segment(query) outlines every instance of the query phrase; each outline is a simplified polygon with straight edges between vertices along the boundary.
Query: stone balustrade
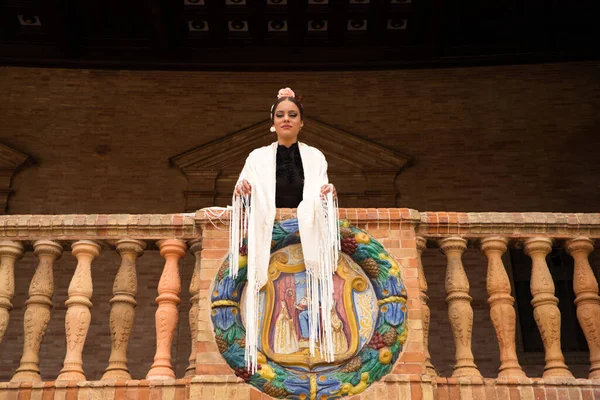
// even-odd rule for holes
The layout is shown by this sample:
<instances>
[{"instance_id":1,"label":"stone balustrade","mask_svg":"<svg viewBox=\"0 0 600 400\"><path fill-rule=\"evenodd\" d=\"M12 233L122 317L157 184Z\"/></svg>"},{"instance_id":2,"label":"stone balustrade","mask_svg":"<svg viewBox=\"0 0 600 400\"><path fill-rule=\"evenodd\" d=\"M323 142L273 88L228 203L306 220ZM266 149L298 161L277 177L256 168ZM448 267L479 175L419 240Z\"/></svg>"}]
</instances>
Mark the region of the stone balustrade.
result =
<instances>
[{"instance_id":1,"label":"stone balustrade","mask_svg":"<svg viewBox=\"0 0 600 400\"><path fill-rule=\"evenodd\" d=\"M448 257L446 284L449 319L456 348L456 363L453 376L481 376L477 370L463 365L473 361L471 351L472 311L468 305L471 299L468 293L469 284L463 271L460 256L469 243L483 252L488 260L486 285L489 297L490 318L495 329L499 347L501 364L498 373L498 377L524 378L525 374L520 366L517 358L515 340L516 316L510 282L501 258L510 245L520 247L532 260L530 284L534 317L544 345L545 357L544 378L557 377L572 378L561 349L561 318L553 280L545 259L555 245L561 245L573 256L575 267L573 290L576 294L577 316L590 348L590 364L589 379L599 379L598 363L600 347L600 298L598 294L598 283L590 266L588 258L593 249L594 239L600 237L600 214L520 213L422 213L416 231L417 239L422 243L429 243L440 248ZM456 302L463 300L461 312L456 312ZM426 281L427 269L424 265L424 274L421 279ZM428 296L420 296L425 303Z\"/></svg>"},{"instance_id":2,"label":"stone balustrade","mask_svg":"<svg viewBox=\"0 0 600 400\"><path fill-rule=\"evenodd\" d=\"M103 380L130 380L127 350L135 318L137 283L137 260L148 246L156 247L165 260L162 274L159 281L155 324L157 335L154 363L146 376L148 380L174 379L175 375L171 363L171 344L176 327L180 300L179 260L187 252L188 241L194 250L199 271L201 240L200 232L192 215L178 214L161 215L108 215L0 216L0 344L7 328L15 289L15 265L25 252L32 251L38 258L39 262L30 284L23 325L23 356L10 382L41 382L40 365L40 348L50 320L54 293L54 264L64 251L70 250L77 263L68 288L67 310L64 322L65 330L66 352L61 370L55 381L86 382L82 355L91 321L94 317L92 299L93 291L92 270L95 259L104 251L117 251L122 259L114 280L109 323L111 351ZM191 283L193 310L197 310L197 282ZM196 326L193 322L190 326L193 344ZM190 360L192 370L196 360Z\"/></svg>"},{"instance_id":3,"label":"stone balustrade","mask_svg":"<svg viewBox=\"0 0 600 400\"><path fill-rule=\"evenodd\" d=\"M600 214L518 213L465 213L423 212L407 209L340 209L340 217L371 234L399 261L408 294L409 335L402 354L390 374L356 398L389 397L407 399L434 398L552 398L567 385L572 399L600 392L600 299L597 282L589 262L589 257L600 234ZM194 214L125 215L0 216L0 341L5 334L13 305L15 275L21 256L32 251L40 260L30 284L23 321L23 355L10 383L0 383L0 394L39 393L40 398L45 390L97 393L98 398L141 398L160 391L154 398L193 398L232 396L242 399L259 398L256 391L234 376L218 351L210 320L211 285L227 252L227 215L201 211ZM111 352L101 382L86 381L82 356L90 323L94 318L92 269L99 254L107 251L118 252L121 262L115 277L110 304L110 324ZM138 293L137 274L143 264L142 254L149 249L159 251L165 262L156 292L154 361L144 380L133 380L128 367L127 349L134 324ZM574 261L573 289L577 316L589 348L589 380L574 379L561 348L561 312L546 257L557 246L564 248ZM531 259L530 288L534 318L544 346L544 371L541 377L527 377L520 363L516 345L517 319L511 281L503 260L508 250L517 247ZM40 348L54 304L54 263L69 249L77 262L68 290L67 310L64 323L67 346L62 369L52 384L40 382ZM496 375L482 377L472 345L479 339L474 332L473 285L465 271L463 260L466 249L479 251L487 264L483 263L490 321L497 336L484 339L497 341L500 364ZM429 304L431 282L443 278L429 275L424 251L440 250L446 261L444 283L447 318L454 345L455 362L451 376L439 377L430 350L431 311ZM176 378L171 357L171 347L178 321L181 287L178 264L187 251L196 258L190 285L189 330L192 344L185 375ZM279 209L277 220L295 217L295 210ZM67 383L79 382L76 390Z\"/></svg>"}]
</instances>

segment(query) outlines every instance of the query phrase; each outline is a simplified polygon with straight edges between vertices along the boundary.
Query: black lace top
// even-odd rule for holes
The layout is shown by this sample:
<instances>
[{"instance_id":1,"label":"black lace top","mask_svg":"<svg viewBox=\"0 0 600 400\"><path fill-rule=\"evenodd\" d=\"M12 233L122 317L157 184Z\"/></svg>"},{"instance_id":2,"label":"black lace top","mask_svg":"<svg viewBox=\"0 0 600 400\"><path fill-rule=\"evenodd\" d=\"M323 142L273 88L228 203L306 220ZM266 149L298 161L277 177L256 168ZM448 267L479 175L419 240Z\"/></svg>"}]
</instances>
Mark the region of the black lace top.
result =
<instances>
[{"instance_id":1,"label":"black lace top","mask_svg":"<svg viewBox=\"0 0 600 400\"><path fill-rule=\"evenodd\" d=\"M302 200L304 183L304 173L301 156L297 142L288 147L282 145L278 145L276 160L276 208L296 208Z\"/></svg>"}]
</instances>

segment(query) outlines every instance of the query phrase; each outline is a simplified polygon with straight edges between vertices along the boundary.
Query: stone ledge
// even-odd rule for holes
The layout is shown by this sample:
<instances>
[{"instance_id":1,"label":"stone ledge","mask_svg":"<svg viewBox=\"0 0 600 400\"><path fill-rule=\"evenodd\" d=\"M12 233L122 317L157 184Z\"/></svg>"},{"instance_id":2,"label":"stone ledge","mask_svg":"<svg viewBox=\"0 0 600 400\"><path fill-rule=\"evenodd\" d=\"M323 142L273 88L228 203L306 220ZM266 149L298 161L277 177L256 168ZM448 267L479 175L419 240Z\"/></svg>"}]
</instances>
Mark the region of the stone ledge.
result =
<instances>
[{"instance_id":1,"label":"stone ledge","mask_svg":"<svg viewBox=\"0 0 600 400\"><path fill-rule=\"evenodd\" d=\"M196 224L192 214L103 214L77 215L70 214L68 215L12 215L0 216L0 238L14 240L32 240L43 239L64 240L79 240L83 239L102 240L118 239L124 237L135 239L155 239L168 238L191 239L200 237L200 230Z\"/></svg>"},{"instance_id":2,"label":"stone ledge","mask_svg":"<svg viewBox=\"0 0 600 400\"><path fill-rule=\"evenodd\" d=\"M600 213L581 214L567 213L499 213L495 212L477 213L441 212L422 212L406 208L343 208L339 210L341 219L346 219L355 224L377 223L382 229L387 224L404 224L415 227L417 234L427 237L441 237L455 235L466 237L478 237L494 235L500 235L508 237L529 237L541 235L563 238L582 236L593 238L600 238ZM0 216L0 239L23 240L53 239L58 240L79 240L83 239L108 240L126 237L134 239L156 239L167 238L192 239L200 237L201 228L209 229L213 225L218 229L225 229L230 215L225 208L212 207L192 213L170 214L101 214L79 215L75 214L63 215L12 215ZM296 217L296 209L278 209L276 219L283 220Z\"/></svg>"},{"instance_id":3,"label":"stone ledge","mask_svg":"<svg viewBox=\"0 0 600 400\"><path fill-rule=\"evenodd\" d=\"M536 399L591 399L600 394L600 380L554 378L550 379L534 378L484 378L476 377L448 378L414 374L389 374L378 383L374 384L364 392L350 398L354 400L364 400L378 398L401 398L405 400L438 399L467 399L488 400L523 399L531 400L535 391ZM210 394L211 398L219 398L234 395L237 400L269 399L266 395L262 394L233 375L198 375L191 378L160 381L137 380L121 381L114 380L74 382L59 381L10 383L6 382L0 383L0 398L16 398L21 399L63 397L67 392L75 399L78 395L86 398L101 398L105 400L142 399L179 400L197 398L192 394ZM555 396L557 390L567 396L559 397Z\"/></svg>"},{"instance_id":4,"label":"stone ledge","mask_svg":"<svg viewBox=\"0 0 600 400\"><path fill-rule=\"evenodd\" d=\"M348 220L351 223L363 223L374 222L397 223L402 222L416 224L420 223L421 219L420 213L416 210L405 208L339 208L339 218ZM198 222L209 225L211 222L216 225L219 224L223 226L229 221L229 213L227 209L219 207L209 207L197 211L195 217ZM277 208L276 219L279 221L297 217L297 210L288 208Z\"/></svg>"},{"instance_id":5,"label":"stone ledge","mask_svg":"<svg viewBox=\"0 0 600 400\"><path fill-rule=\"evenodd\" d=\"M467 385L507 385L530 386L592 386L600 389L600 379L565 378L566 377L544 378L516 377L512 378L493 378L471 377L432 377L433 381L438 385L458 385L462 386ZM422 381L426 382L428 380L424 379Z\"/></svg>"},{"instance_id":6,"label":"stone ledge","mask_svg":"<svg viewBox=\"0 0 600 400\"><path fill-rule=\"evenodd\" d=\"M474 213L464 212L420 212L416 210L405 208L339 208L340 218L346 219L353 224L375 223L383 225L400 223L414 226L418 235L429 237L440 237L456 235L466 237L478 237L496 235L511 237L529 237L543 235L559 238L569 238L579 236L587 236L591 238L600 238L600 213L543 213L539 212L519 213L495 212ZM213 225L218 229L225 229L229 219L229 214L226 209L213 207L200 210L196 212L195 219L207 229ZM276 220L283 220L296 217L296 209L277 209Z\"/></svg>"},{"instance_id":7,"label":"stone ledge","mask_svg":"<svg viewBox=\"0 0 600 400\"><path fill-rule=\"evenodd\" d=\"M593 238L600 237L600 213L581 214L567 213L499 213L495 212L477 213L428 212L422 212L421 221L417 228L417 234L427 237L435 237L455 235L466 237L476 237L496 235L511 237L530 237L542 235L560 238L566 238L580 236L587 236Z\"/></svg>"},{"instance_id":8,"label":"stone ledge","mask_svg":"<svg viewBox=\"0 0 600 400\"><path fill-rule=\"evenodd\" d=\"M230 383L243 383L244 380L234 375L197 375L192 377L191 382L195 384L196 383L221 383L225 384Z\"/></svg>"}]
</instances>

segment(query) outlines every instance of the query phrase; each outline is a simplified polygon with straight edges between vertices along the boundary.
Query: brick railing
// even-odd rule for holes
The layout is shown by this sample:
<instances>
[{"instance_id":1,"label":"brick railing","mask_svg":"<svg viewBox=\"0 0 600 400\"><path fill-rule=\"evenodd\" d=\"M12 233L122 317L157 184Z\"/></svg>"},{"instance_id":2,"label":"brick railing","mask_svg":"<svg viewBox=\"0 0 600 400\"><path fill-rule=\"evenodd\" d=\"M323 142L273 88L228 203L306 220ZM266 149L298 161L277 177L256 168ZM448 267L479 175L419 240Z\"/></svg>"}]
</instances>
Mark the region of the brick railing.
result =
<instances>
[{"instance_id":1,"label":"brick railing","mask_svg":"<svg viewBox=\"0 0 600 400\"><path fill-rule=\"evenodd\" d=\"M420 212L407 209L340 209L340 217L367 231L385 247L402 265L403 278L408 291L408 338L401 356L391 373L355 398L444 399L463 398L467 399L552 398L590 399L600 395L600 302L597 283L587 260L595 241L600 235L600 214L512 213L474 213ZM41 261L32 282L26 313L35 314L39 321L26 329L23 357L11 383L0 384L0 395L24 398L48 396L95 396L101 398L204 398L236 397L241 399L260 398L261 394L234 376L218 351L210 318L211 286L228 250L227 214L216 217L201 210L194 215L0 216L0 279L9 282L17 260L24 251L34 251ZM123 260L116 278L111 314L111 335L127 338L128 320L135 303L130 277L135 275L135 260L147 244L156 244L165 259L165 266L158 287L156 318L158 324L155 362L144 381L128 380L126 347L115 338L106 374L101 381L87 382L81 368L81 354L90 317L89 305L92 262L102 248L117 249ZM543 377L526 377L519 364L515 349L515 312L508 278L501 256L511 246L522 247L532 260L531 289L535 316L545 347L546 365ZM574 289L578 316L590 349L590 379L574 379L564 361L560 344L560 315L545 257L554 245L564 245L575 261ZM63 370L54 382L39 382L38 353L52 297L51 289L40 284L65 246L70 246L78 262L70 287L66 320L68 348ZM487 277L491 320L497 335L501 363L497 377L481 377L471 350L473 322L469 282L462 264L462 254L468 246L480 249L488 260ZM452 377L437 377L428 352L429 312L427 290L427 265L422 265L421 254L426 247L438 247L447 257L446 286L449 322L454 338L456 363ZM191 286L192 306L192 349L186 378L176 380L170 365L170 339L175 326L180 284L176 266L189 245L197 259ZM12 293L0 285L0 320L9 316ZM295 216L295 210L279 209L277 219L282 220Z\"/></svg>"}]
</instances>

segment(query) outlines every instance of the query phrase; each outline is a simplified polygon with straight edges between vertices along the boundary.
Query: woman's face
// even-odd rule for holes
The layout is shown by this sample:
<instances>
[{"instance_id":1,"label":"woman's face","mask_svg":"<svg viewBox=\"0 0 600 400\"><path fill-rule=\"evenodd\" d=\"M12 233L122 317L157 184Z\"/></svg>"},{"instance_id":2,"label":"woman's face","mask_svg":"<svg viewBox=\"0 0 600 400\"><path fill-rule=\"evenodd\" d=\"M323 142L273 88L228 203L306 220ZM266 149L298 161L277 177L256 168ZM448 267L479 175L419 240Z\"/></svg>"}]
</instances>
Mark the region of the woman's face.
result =
<instances>
[{"instance_id":1,"label":"woman's face","mask_svg":"<svg viewBox=\"0 0 600 400\"><path fill-rule=\"evenodd\" d=\"M300 116L300 112L297 106L292 102L288 100L285 100L279 103L274 112L273 124L276 130L277 135L279 139L282 139L287 142L296 140L300 131L303 126L303 122Z\"/></svg>"}]
</instances>

